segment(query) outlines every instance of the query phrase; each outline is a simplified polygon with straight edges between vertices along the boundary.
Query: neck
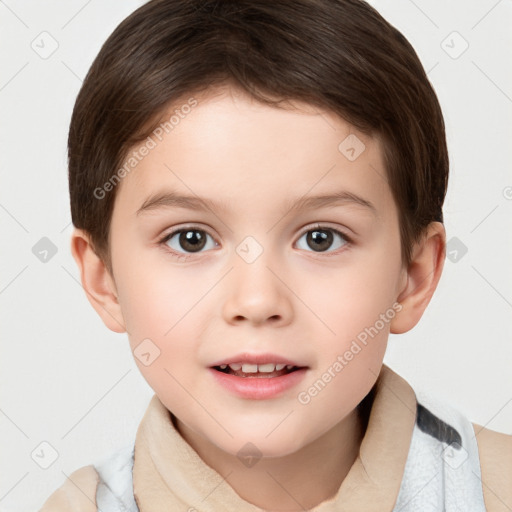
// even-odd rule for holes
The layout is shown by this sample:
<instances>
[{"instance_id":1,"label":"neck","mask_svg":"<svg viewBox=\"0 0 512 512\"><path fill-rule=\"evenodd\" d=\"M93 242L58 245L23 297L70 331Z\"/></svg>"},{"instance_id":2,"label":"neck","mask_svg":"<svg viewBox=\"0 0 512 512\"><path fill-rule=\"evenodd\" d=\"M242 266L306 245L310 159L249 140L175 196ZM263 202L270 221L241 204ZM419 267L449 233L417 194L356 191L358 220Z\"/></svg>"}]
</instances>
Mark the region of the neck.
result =
<instances>
[{"instance_id":1,"label":"neck","mask_svg":"<svg viewBox=\"0 0 512 512\"><path fill-rule=\"evenodd\" d=\"M220 474L242 499L254 505L267 510L283 510L289 511L309 509L335 496L339 488L357 457L367 424L367 404L362 404L331 429L312 442L294 453L281 457L263 457L252 467L244 467L236 456L225 452L185 426L179 419L173 418L176 427L181 435L207 464Z\"/></svg>"}]
</instances>

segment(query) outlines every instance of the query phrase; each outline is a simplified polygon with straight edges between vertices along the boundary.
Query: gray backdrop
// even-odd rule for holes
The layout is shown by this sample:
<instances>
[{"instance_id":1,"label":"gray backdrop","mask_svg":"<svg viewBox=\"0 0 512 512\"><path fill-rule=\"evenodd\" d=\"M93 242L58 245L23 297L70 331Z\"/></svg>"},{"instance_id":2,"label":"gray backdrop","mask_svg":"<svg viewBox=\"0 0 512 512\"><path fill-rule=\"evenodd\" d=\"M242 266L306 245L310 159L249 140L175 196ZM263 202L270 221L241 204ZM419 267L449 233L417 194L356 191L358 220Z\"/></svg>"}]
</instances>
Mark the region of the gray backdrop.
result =
<instances>
[{"instance_id":1,"label":"gray backdrop","mask_svg":"<svg viewBox=\"0 0 512 512\"><path fill-rule=\"evenodd\" d=\"M3 233L0 284L0 309L2 317L1 404L0 510L7 511L36 510L73 470L98 460L132 439L152 393L133 362L126 335L109 332L87 301L69 246L71 230L66 171L66 139L71 110L82 80L103 42L119 22L143 2L137 1L62 0L58 1L0 0L1 59L0 63L1 153L0 219ZM445 211L449 253L441 283L421 322L411 333L391 337L385 362L415 386L455 406L472 421L512 435L512 171L512 3L508 0L414 0L374 0L370 2L408 38L418 53L437 92L445 115L451 163L451 176Z\"/></svg>"}]
</instances>

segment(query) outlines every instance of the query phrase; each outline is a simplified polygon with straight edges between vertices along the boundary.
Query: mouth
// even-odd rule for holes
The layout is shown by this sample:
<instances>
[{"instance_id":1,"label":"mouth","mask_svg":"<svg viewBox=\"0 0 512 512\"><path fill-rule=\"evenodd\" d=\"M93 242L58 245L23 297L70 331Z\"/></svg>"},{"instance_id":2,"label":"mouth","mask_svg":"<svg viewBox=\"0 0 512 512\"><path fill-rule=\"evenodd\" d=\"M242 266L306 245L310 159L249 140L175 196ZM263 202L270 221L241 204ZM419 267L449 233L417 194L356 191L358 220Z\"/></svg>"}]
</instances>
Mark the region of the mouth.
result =
<instances>
[{"instance_id":1,"label":"mouth","mask_svg":"<svg viewBox=\"0 0 512 512\"><path fill-rule=\"evenodd\" d=\"M260 400L286 398L291 390L298 387L304 380L310 369L297 360L293 360L283 355L275 354L268 352L262 353L241 352L213 362L209 367L213 380L214 386L218 385L230 394L245 400Z\"/></svg>"},{"instance_id":2,"label":"mouth","mask_svg":"<svg viewBox=\"0 0 512 512\"><path fill-rule=\"evenodd\" d=\"M231 363L214 366L212 368L217 371L226 374L244 378L266 378L266 379L279 377L307 368L302 366L289 365L281 363L266 363L262 364L244 363Z\"/></svg>"}]
</instances>

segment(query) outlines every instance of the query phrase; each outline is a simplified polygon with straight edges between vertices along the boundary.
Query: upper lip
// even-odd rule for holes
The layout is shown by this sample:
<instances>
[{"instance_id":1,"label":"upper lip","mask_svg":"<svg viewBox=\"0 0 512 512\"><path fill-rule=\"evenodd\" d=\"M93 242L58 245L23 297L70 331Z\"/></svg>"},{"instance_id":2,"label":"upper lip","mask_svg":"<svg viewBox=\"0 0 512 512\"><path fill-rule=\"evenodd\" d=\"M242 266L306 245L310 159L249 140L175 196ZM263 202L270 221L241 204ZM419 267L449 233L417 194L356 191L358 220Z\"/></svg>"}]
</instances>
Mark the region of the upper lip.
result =
<instances>
[{"instance_id":1,"label":"upper lip","mask_svg":"<svg viewBox=\"0 0 512 512\"><path fill-rule=\"evenodd\" d=\"M282 364L300 367L305 366L285 357L276 354L268 353L255 354L247 353L242 353L230 356L218 361L211 365L212 367L224 365L228 365L234 363L261 364L271 363Z\"/></svg>"}]
</instances>

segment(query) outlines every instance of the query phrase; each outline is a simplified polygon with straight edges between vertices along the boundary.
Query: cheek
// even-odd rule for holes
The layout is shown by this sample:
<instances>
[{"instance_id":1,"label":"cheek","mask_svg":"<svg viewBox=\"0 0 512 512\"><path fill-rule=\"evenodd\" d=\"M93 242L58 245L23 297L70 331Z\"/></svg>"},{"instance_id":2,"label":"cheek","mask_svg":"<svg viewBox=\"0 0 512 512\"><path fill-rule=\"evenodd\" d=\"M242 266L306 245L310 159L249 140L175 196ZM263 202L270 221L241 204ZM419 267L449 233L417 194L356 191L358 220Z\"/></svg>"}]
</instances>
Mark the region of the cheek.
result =
<instances>
[{"instance_id":1,"label":"cheek","mask_svg":"<svg viewBox=\"0 0 512 512\"><path fill-rule=\"evenodd\" d=\"M340 300L334 305L334 296L323 313L323 319L335 333L324 330L326 335L317 337L315 341L316 347L317 364L297 397L298 402L311 417L322 418L319 424L332 425L339 421L340 414L347 414L364 398L376 381L383 361L387 345L390 323L396 313L389 300L389 293L368 293L368 288L356 288L346 287L343 293L339 292L337 296ZM339 403L339 407L332 406Z\"/></svg>"},{"instance_id":2,"label":"cheek","mask_svg":"<svg viewBox=\"0 0 512 512\"><path fill-rule=\"evenodd\" d=\"M126 261L123 273L121 267L119 275L123 287L118 287L121 301L122 312L135 362L149 385L158 393L162 387L167 388L172 385L170 372L178 378L187 371L187 361L192 361L191 354L196 349L194 342L197 337L194 332L194 307L201 295L190 282L187 275L175 271L171 276L169 270L157 265L146 265L140 260Z\"/></svg>"},{"instance_id":3,"label":"cheek","mask_svg":"<svg viewBox=\"0 0 512 512\"><path fill-rule=\"evenodd\" d=\"M179 269L174 265L162 258L160 262L144 262L143 257L138 259L126 260L124 265L120 268L120 281L123 286L119 290L122 301L122 310L128 331L135 337L150 337L161 338L183 318L204 292L198 289L197 275ZM167 336L172 336L172 329Z\"/></svg>"},{"instance_id":4,"label":"cheek","mask_svg":"<svg viewBox=\"0 0 512 512\"><path fill-rule=\"evenodd\" d=\"M308 306L322 321L315 322L318 326L317 332L323 332L323 336L316 336L316 349L319 365L315 370L315 379L321 378L320 387L324 381L329 382L319 401L328 400L336 400L336 394L359 397L354 406L370 388L379 372L386 349L391 320L396 316L394 291L399 274L399 266L392 257L384 258L384 253L390 249L381 246L381 250L360 251L351 264L346 267L315 280L315 287L311 287L309 281L304 281L304 288L298 295L308 297ZM399 258L399 243L392 248ZM332 379L328 373L323 379L322 375L329 371L337 376Z\"/></svg>"},{"instance_id":5,"label":"cheek","mask_svg":"<svg viewBox=\"0 0 512 512\"><path fill-rule=\"evenodd\" d=\"M135 362L145 380L166 405L176 411L188 410L190 406L190 397L179 384L183 383L188 389L190 376L194 373L195 355L197 351L198 325L195 311L200 309L196 304L200 295L192 290L178 278L171 280L164 277L157 267L132 276L129 283L129 297L123 309L129 334L130 344Z\"/></svg>"},{"instance_id":6,"label":"cheek","mask_svg":"<svg viewBox=\"0 0 512 512\"><path fill-rule=\"evenodd\" d=\"M399 269L384 264L377 258L366 257L362 255L358 261L325 274L316 274L314 279L308 278L301 278L302 288L296 293L301 297L307 298L308 315L314 314L323 322L326 339L355 337L359 331L374 324L388 309L392 308L395 298L396 281L399 275ZM321 328L321 321L317 323Z\"/></svg>"}]
</instances>

